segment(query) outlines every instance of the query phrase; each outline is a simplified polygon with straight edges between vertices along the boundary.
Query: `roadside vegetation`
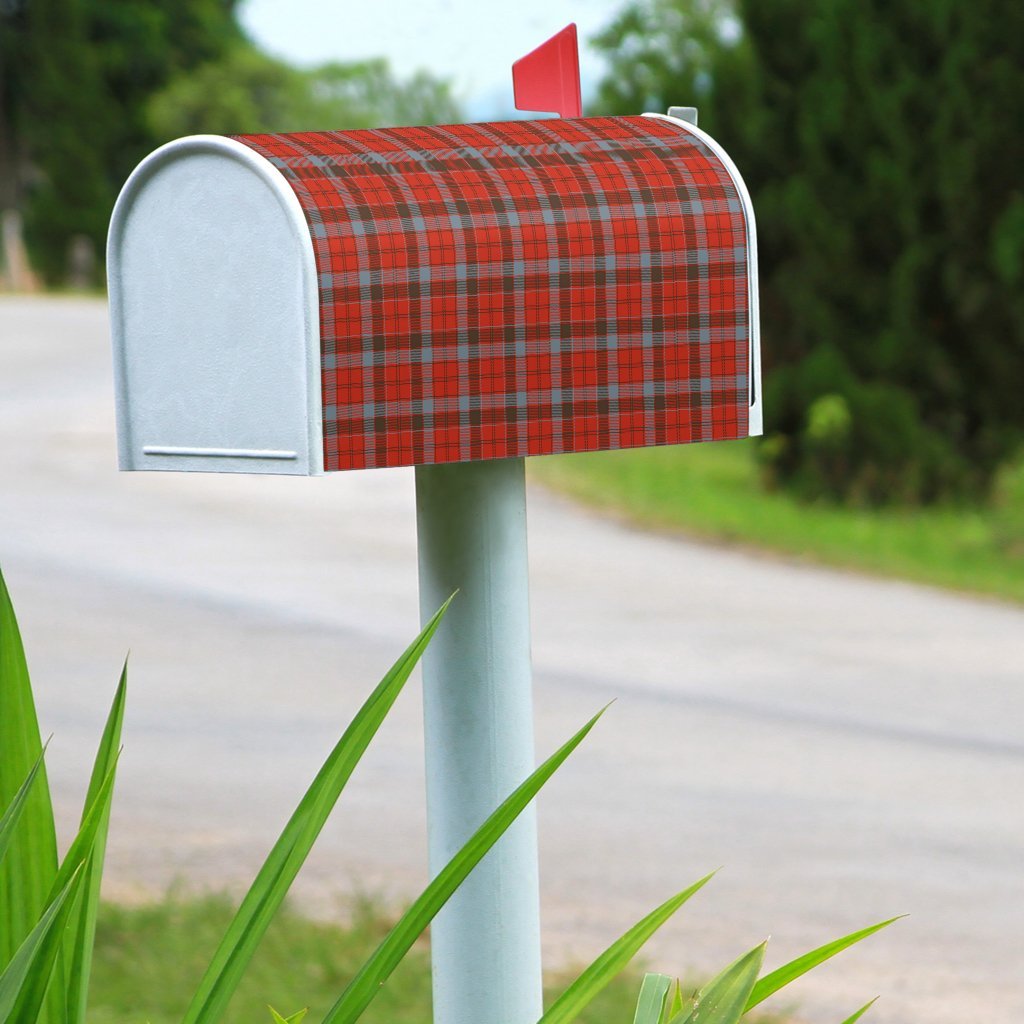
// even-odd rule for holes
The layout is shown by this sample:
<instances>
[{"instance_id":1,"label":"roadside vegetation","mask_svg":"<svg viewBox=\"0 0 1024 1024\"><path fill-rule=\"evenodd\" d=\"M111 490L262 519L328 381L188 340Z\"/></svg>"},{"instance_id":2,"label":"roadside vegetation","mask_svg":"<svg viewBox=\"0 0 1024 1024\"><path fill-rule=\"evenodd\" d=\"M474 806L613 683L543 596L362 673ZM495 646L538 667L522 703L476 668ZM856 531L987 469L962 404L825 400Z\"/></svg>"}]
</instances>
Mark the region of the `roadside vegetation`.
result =
<instances>
[{"instance_id":1,"label":"roadside vegetation","mask_svg":"<svg viewBox=\"0 0 1024 1024\"><path fill-rule=\"evenodd\" d=\"M1024 137L1006 128L1024 117L1024 6L989 0L970 4L900 0L869 6L855 0L701 0L632 0L596 41L611 66L595 101L602 113L631 114L684 102L699 107L700 125L726 148L749 186L757 223L766 438L760 452L774 483L802 497L860 506L940 506L947 501L987 501L999 470L1024 444L1024 407L1017 392L1024 373L1024 202L1019 183Z\"/></svg>"},{"instance_id":2,"label":"roadside vegetation","mask_svg":"<svg viewBox=\"0 0 1024 1024\"><path fill-rule=\"evenodd\" d=\"M754 440L564 456L530 460L531 477L586 504L650 528L678 532L707 540L751 546L828 565L980 593L1024 603L1024 461L1009 465L999 475L989 504L944 503L927 506L856 507L827 501L801 501L787 490L764 488Z\"/></svg>"},{"instance_id":3,"label":"roadside vegetation","mask_svg":"<svg viewBox=\"0 0 1024 1024\"><path fill-rule=\"evenodd\" d=\"M233 904L224 896L185 897L172 895L156 903L132 907L106 904L100 909L88 1024L122 1024L141 1020L140 1007L148 1024L180 1024L186 1003L234 912ZM284 1015L309 1006L308 1021L321 1021L341 990L391 928L396 918L378 902L364 897L341 908L344 925L311 920L286 905L276 919L221 1020L223 1024L252 1024L269 1020L268 1004ZM364 1024L427 1024L431 1020L429 947L422 941L411 951L361 1019ZM627 1024L632 1021L642 972L632 969L614 980L577 1019L582 1024ZM550 979L549 1003L571 978L565 975Z\"/></svg>"},{"instance_id":4,"label":"roadside vegetation","mask_svg":"<svg viewBox=\"0 0 1024 1024\"><path fill-rule=\"evenodd\" d=\"M611 65L592 108L618 115L695 103L703 127L729 151L750 190L757 219L766 437L760 442L553 459L534 466L536 478L645 525L761 547L830 564L1024 601L1024 408L1017 391L1024 372L1024 204L1015 170L1024 141L1006 129L1007 111L1024 112L1024 7L983 0L975 4L898 0L872 9L854 0L789 4L775 0L630 0L595 42Z\"/></svg>"}]
</instances>

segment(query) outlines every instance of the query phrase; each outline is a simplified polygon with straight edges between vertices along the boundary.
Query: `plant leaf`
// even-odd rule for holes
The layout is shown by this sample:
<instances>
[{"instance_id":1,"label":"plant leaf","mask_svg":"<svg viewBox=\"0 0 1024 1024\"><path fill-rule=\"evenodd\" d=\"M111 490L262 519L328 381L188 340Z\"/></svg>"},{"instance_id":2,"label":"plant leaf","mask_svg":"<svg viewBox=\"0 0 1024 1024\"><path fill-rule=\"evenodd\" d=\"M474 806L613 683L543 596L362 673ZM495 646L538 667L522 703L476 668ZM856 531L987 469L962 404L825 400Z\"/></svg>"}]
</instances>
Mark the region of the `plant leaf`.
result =
<instances>
[{"instance_id":1,"label":"plant leaf","mask_svg":"<svg viewBox=\"0 0 1024 1024\"><path fill-rule=\"evenodd\" d=\"M104 817L109 811L116 771L116 762L108 772L101 785L96 799L87 811L82 824L59 867L52 891L49 895L51 901L70 879L86 862L92 855Z\"/></svg>"},{"instance_id":2,"label":"plant leaf","mask_svg":"<svg viewBox=\"0 0 1024 1024\"><path fill-rule=\"evenodd\" d=\"M855 1024L877 1001L878 997L875 997L849 1017L842 1024Z\"/></svg>"},{"instance_id":3,"label":"plant leaf","mask_svg":"<svg viewBox=\"0 0 1024 1024\"><path fill-rule=\"evenodd\" d=\"M812 950L764 976L756 983L746 1008L747 1012L797 978L854 944L888 926L901 917L894 917L864 929L859 930Z\"/></svg>"},{"instance_id":4,"label":"plant leaf","mask_svg":"<svg viewBox=\"0 0 1024 1024\"><path fill-rule=\"evenodd\" d=\"M101 825L108 815L115 774L112 767L103 782L95 800L86 815L84 822L61 863L50 896L52 903L74 878L80 879L76 891L80 891L85 877L85 868L95 847ZM18 1020L36 1022L36 1009L30 1014L26 1008L42 1007L52 971L48 969L45 973L36 971L27 981L16 1011ZM58 1020L66 1019L68 994L64 976L65 970L62 952L62 945L65 934L70 928L62 928L54 956L62 983L50 986L50 1001L46 1010L59 1014ZM72 911L77 904L68 908L68 916L73 918Z\"/></svg>"},{"instance_id":5,"label":"plant leaf","mask_svg":"<svg viewBox=\"0 0 1024 1024\"><path fill-rule=\"evenodd\" d=\"M281 1016L273 1007L268 1007L272 1016L273 1024L300 1024L303 1020L308 1012L308 1008L300 1010L286 1018Z\"/></svg>"},{"instance_id":6,"label":"plant leaf","mask_svg":"<svg viewBox=\"0 0 1024 1024\"><path fill-rule=\"evenodd\" d=\"M579 975L556 1000L537 1024L563 1024L574 1019L582 1010L627 964L650 937L689 899L713 877L713 873L706 876L665 902L624 933Z\"/></svg>"},{"instance_id":7,"label":"plant leaf","mask_svg":"<svg viewBox=\"0 0 1024 1024\"><path fill-rule=\"evenodd\" d=\"M669 1005L666 1009L666 1020L670 1020L682 1012L684 1003L682 987L680 982L677 978L672 997Z\"/></svg>"},{"instance_id":8,"label":"plant leaf","mask_svg":"<svg viewBox=\"0 0 1024 1024\"><path fill-rule=\"evenodd\" d=\"M57 871L57 848L50 793L43 764L21 812L19 827L12 839L0 868L0 964L8 963L33 929L47 905L47 897ZM0 752L0 806L8 807L43 752L24 651L16 617L4 579L0 572ZM54 1014L46 1019L53 1024L58 1024L59 1018Z\"/></svg>"},{"instance_id":9,"label":"plant leaf","mask_svg":"<svg viewBox=\"0 0 1024 1024\"><path fill-rule=\"evenodd\" d=\"M32 786L43 763L44 754L42 752L32 767L24 781L0 819L0 862L2 862Z\"/></svg>"},{"instance_id":10,"label":"plant leaf","mask_svg":"<svg viewBox=\"0 0 1024 1024\"><path fill-rule=\"evenodd\" d=\"M351 1024L361 1015L418 937L460 884L594 726L603 713L602 710L541 765L500 805L431 881L364 964L323 1020L323 1024Z\"/></svg>"},{"instance_id":11,"label":"plant leaf","mask_svg":"<svg viewBox=\"0 0 1024 1024\"><path fill-rule=\"evenodd\" d=\"M81 886L82 876L80 871L74 874L63 889L44 911L37 923L15 953L0 976L0 1024L7 1022L17 1006L17 1021L36 1022L49 980L60 949L60 945L69 915Z\"/></svg>"},{"instance_id":12,"label":"plant leaf","mask_svg":"<svg viewBox=\"0 0 1024 1024\"><path fill-rule=\"evenodd\" d=\"M692 1006L684 1017L674 1019L672 1024L723 1024L736 1024L744 1013L748 998L757 978L763 959L766 943L762 943L732 963L697 993Z\"/></svg>"},{"instance_id":13,"label":"plant leaf","mask_svg":"<svg viewBox=\"0 0 1024 1024\"><path fill-rule=\"evenodd\" d=\"M663 1012L671 982L671 978L666 975L654 973L646 973L643 979L638 999L634 1020L634 1024L661 1024Z\"/></svg>"},{"instance_id":14,"label":"plant leaf","mask_svg":"<svg viewBox=\"0 0 1024 1024\"><path fill-rule=\"evenodd\" d=\"M452 599L450 597L387 673L357 714L323 765L268 856L218 947L185 1014L182 1024L215 1024L234 992L259 943L358 762L389 711L437 628Z\"/></svg>"},{"instance_id":15,"label":"plant leaf","mask_svg":"<svg viewBox=\"0 0 1024 1024\"><path fill-rule=\"evenodd\" d=\"M85 1024L89 985L112 796L112 791L104 797L106 778L112 778L119 754L127 685L127 659L124 664L95 758L82 816L81 827L85 828L90 812L98 805L102 806L90 857L85 865L82 897L69 927L65 945L65 961L67 965L67 1018L70 1024Z\"/></svg>"}]
</instances>

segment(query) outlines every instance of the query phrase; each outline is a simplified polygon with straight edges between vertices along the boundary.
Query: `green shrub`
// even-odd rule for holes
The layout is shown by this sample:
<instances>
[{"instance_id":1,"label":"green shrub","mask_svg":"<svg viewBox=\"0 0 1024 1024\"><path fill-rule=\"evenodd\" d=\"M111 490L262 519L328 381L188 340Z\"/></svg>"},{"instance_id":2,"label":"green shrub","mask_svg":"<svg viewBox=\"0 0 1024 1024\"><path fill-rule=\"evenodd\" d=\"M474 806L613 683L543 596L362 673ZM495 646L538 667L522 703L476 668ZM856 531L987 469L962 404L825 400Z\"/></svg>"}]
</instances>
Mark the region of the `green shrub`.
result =
<instances>
[{"instance_id":1,"label":"green shrub","mask_svg":"<svg viewBox=\"0 0 1024 1024\"><path fill-rule=\"evenodd\" d=\"M766 402L772 410L772 431L758 449L768 483L793 487L805 500L832 499L862 506L875 506L893 502L908 504L933 501L943 495L974 493L981 485L981 470L973 470L955 447L926 427L913 393L890 384L860 381L837 349L824 345L801 362L775 371L766 389Z\"/></svg>"},{"instance_id":2,"label":"green shrub","mask_svg":"<svg viewBox=\"0 0 1024 1024\"><path fill-rule=\"evenodd\" d=\"M992 510L993 530L997 545L1009 558L1024 559L1024 452L1014 460L1003 466L997 475L993 495Z\"/></svg>"}]
</instances>

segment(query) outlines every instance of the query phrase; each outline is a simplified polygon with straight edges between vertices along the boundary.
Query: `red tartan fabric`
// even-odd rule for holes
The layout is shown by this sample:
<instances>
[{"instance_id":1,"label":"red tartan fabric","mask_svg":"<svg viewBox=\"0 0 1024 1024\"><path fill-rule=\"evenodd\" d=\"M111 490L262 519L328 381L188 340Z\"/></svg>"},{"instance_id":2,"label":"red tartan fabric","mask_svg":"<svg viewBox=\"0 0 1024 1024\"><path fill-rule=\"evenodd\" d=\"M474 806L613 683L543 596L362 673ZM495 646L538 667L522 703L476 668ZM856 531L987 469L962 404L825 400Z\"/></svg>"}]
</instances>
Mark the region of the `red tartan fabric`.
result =
<instances>
[{"instance_id":1,"label":"red tartan fabric","mask_svg":"<svg viewBox=\"0 0 1024 1024\"><path fill-rule=\"evenodd\" d=\"M319 276L324 417L324 461L326 470L422 464L735 438L747 435L750 324L747 227L738 190L719 158L698 137L672 123L643 116L238 137L278 167L296 193L309 222Z\"/></svg>"}]
</instances>

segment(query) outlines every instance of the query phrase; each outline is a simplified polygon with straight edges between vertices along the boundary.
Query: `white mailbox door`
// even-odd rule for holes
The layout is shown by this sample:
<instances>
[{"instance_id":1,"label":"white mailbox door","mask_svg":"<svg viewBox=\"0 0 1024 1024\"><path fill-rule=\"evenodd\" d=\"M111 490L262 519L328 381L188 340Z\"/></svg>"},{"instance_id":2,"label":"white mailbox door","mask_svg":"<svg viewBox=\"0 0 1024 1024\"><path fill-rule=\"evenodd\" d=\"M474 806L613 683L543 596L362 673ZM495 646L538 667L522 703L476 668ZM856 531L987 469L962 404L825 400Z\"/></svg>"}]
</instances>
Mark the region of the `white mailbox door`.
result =
<instances>
[{"instance_id":1,"label":"white mailbox door","mask_svg":"<svg viewBox=\"0 0 1024 1024\"><path fill-rule=\"evenodd\" d=\"M119 459L122 469L302 474L319 474L323 466L318 294L313 250L306 221L294 193L274 166L248 148L226 138L198 136L174 142L153 153L132 175L119 198L111 226L108 255L118 419Z\"/></svg>"}]
</instances>

